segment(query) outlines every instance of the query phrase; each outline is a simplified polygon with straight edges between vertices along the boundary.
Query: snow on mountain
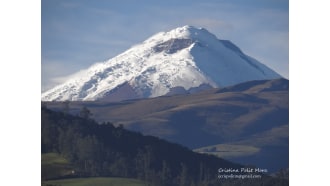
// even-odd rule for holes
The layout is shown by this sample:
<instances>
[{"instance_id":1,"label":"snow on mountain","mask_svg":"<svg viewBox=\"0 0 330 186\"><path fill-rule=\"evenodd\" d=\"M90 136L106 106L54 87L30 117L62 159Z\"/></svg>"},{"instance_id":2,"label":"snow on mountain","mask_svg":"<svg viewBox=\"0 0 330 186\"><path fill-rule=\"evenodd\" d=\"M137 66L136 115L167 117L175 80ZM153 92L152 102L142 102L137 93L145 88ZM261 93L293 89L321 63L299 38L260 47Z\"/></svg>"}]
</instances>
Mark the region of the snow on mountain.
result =
<instances>
[{"instance_id":1,"label":"snow on mountain","mask_svg":"<svg viewBox=\"0 0 330 186\"><path fill-rule=\"evenodd\" d=\"M155 35L138 45L134 46L121 54L104 62L95 64L86 70L80 72L64 83L42 93L42 101L87 100L97 100L101 99L118 100L138 98L155 97L169 94L173 91L188 91L195 89L209 87L222 87L252 80L273 79L281 77L281 76L263 64L252 58L246 55L236 46L228 40L220 40L214 35L203 28L196 28L192 26L184 26L172 30L168 32L162 32Z\"/></svg>"}]
</instances>

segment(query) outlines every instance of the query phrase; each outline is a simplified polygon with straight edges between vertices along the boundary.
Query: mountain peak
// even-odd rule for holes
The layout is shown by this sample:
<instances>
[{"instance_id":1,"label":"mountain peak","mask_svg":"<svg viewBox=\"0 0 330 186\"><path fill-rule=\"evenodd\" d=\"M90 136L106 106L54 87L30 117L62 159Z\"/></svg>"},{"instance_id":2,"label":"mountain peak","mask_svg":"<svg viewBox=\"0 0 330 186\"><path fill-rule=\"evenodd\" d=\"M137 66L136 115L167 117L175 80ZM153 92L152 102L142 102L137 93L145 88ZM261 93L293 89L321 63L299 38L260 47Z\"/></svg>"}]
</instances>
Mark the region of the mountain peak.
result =
<instances>
[{"instance_id":1,"label":"mountain peak","mask_svg":"<svg viewBox=\"0 0 330 186\"><path fill-rule=\"evenodd\" d=\"M242 82L254 80L273 79L282 77L275 72L256 60L246 55L235 45L229 41L225 40L220 40L214 35L205 29L187 25L165 32L161 32L151 37L142 43L131 48L119 55L102 63L97 63L86 70L80 76L73 78L62 84L42 94L42 100L46 101L61 100L92 100L105 99L115 101L119 101L115 97L121 100L128 99L155 97L168 94L174 90L183 90L180 92L203 89L206 87L223 87L237 84Z\"/></svg>"},{"instance_id":2,"label":"mountain peak","mask_svg":"<svg viewBox=\"0 0 330 186\"><path fill-rule=\"evenodd\" d=\"M191 39L192 41L205 42L211 42L215 40L217 40L216 36L214 35L204 28L198 28L193 26L187 25L184 26L176 28L166 32L160 32L146 40L145 43L149 43L155 41L162 42L175 39Z\"/></svg>"},{"instance_id":3,"label":"mountain peak","mask_svg":"<svg viewBox=\"0 0 330 186\"><path fill-rule=\"evenodd\" d=\"M189 25L185 25L185 26L174 28L176 29L172 29L172 30L168 32L173 32L180 33L188 35L198 35L198 34L206 31L208 32L207 30L201 27L198 28L194 26Z\"/></svg>"}]
</instances>

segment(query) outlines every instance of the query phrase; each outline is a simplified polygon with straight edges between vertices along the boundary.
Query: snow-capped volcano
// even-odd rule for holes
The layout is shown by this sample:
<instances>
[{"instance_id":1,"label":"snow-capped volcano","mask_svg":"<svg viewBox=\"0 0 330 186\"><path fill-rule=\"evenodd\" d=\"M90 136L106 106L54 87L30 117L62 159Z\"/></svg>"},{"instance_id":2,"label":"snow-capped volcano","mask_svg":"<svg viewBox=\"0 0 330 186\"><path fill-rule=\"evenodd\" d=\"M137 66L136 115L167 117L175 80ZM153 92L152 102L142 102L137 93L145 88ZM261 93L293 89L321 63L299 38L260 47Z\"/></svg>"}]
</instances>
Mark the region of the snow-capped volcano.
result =
<instances>
[{"instance_id":1,"label":"snow-capped volcano","mask_svg":"<svg viewBox=\"0 0 330 186\"><path fill-rule=\"evenodd\" d=\"M172 30L168 32L162 32L155 35L146 40L142 43L134 46L121 54L104 62L95 64L86 70L82 71L64 83L42 93L42 101L87 100L94 100L103 99L118 100L138 98L156 97L172 93L170 92L194 91L208 87L222 87L232 85L251 80L273 79L281 77L281 76L263 64L252 58L246 55L236 46L228 40L221 40L203 28L198 28L191 26L184 26Z\"/></svg>"}]
</instances>

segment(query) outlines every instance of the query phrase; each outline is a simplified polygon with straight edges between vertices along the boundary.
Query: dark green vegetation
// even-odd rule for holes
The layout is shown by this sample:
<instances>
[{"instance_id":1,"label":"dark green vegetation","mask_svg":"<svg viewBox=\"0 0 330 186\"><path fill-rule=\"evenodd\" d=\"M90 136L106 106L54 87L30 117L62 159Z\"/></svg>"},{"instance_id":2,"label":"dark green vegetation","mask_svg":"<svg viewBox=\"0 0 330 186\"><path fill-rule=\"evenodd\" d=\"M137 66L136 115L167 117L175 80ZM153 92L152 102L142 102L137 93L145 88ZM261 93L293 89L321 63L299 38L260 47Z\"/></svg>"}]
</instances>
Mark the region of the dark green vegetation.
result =
<instances>
[{"instance_id":1,"label":"dark green vegetation","mask_svg":"<svg viewBox=\"0 0 330 186\"><path fill-rule=\"evenodd\" d=\"M240 168L241 166L213 156L196 153L180 145L167 142L156 137L148 136L126 130L121 126L116 127L109 123L105 123L99 124L88 118L89 114L82 112L80 117L70 115L64 112L55 112L43 107L41 111L42 113L42 137L41 141L42 153L42 177L44 185L81 185L93 182L93 185L103 185L108 181L115 185L128 185L132 183L141 184L135 180L119 179L113 179L115 177L139 179L147 185L159 186L168 185L174 186L207 185L259 185L263 184L272 185L287 185L288 179L272 178L263 174L262 179L252 180L229 180L225 181L217 179L218 171L219 168ZM112 179L101 178L102 177L112 177ZM58 179L51 181L48 179ZM78 179L82 177L87 179Z\"/></svg>"},{"instance_id":2,"label":"dark green vegetation","mask_svg":"<svg viewBox=\"0 0 330 186\"><path fill-rule=\"evenodd\" d=\"M178 185L182 182L186 183L195 182L212 182L216 180L217 169L220 167L240 167L240 166L212 156L195 153L188 149L176 144L170 143L155 137L149 136L144 136L138 133L126 130L121 126L115 127L110 123L99 124L92 120L85 118L70 115L65 113L52 111L42 107L42 153L56 152L66 159L59 158L52 154L43 155L43 159L47 160L41 164L52 164L52 170L42 165L43 179L54 178L57 172L60 179L62 176L68 177L71 169L71 177L110 176L115 177L138 178L147 182L153 185ZM53 159L48 157L53 155Z\"/></svg>"},{"instance_id":3,"label":"dark green vegetation","mask_svg":"<svg viewBox=\"0 0 330 186\"><path fill-rule=\"evenodd\" d=\"M47 179L51 179L61 177L71 176L74 169L72 165L70 164L68 160L56 153L44 153L43 155L42 153L41 166L43 171L41 176L43 180Z\"/></svg>"},{"instance_id":4,"label":"dark green vegetation","mask_svg":"<svg viewBox=\"0 0 330 186\"><path fill-rule=\"evenodd\" d=\"M122 178L96 177L98 178L71 178L73 177L77 177L75 174L75 168L70 164L68 160L67 160L58 153L43 153L41 163L42 161L42 181L42 186L60 186L58 185L65 186L87 186L92 185L103 186L145 186L144 182L136 179ZM48 180L56 178L68 178L66 179L62 179Z\"/></svg>"},{"instance_id":5,"label":"dark green vegetation","mask_svg":"<svg viewBox=\"0 0 330 186\"><path fill-rule=\"evenodd\" d=\"M285 79L252 81L220 89L212 89L199 93L192 94L160 97L149 99L133 100L114 103L110 102L69 102L69 112L73 114L79 114L82 107L87 107L93 115L91 117L100 122L112 121L117 127L121 123L125 128L140 132L144 134L156 136L185 146L200 152L213 154L237 162L245 164L252 164L262 168L266 168L273 172L283 168L288 168L289 111L289 82ZM62 111L66 109L61 102L46 102L47 107L54 110Z\"/></svg>"}]
</instances>

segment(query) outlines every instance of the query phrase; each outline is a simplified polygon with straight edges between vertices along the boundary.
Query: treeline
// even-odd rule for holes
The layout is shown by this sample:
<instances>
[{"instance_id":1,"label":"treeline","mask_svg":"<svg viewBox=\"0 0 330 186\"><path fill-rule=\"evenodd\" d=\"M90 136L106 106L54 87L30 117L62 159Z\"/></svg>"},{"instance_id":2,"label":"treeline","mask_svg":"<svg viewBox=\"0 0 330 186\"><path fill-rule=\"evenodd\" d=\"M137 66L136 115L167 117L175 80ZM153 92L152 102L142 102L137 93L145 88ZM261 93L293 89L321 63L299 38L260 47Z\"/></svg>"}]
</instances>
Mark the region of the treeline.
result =
<instances>
[{"instance_id":1,"label":"treeline","mask_svg":"<svg viewBox=\"0 0 330 186\"><path fill-rule=\"evenodd\" d=\"M105 176L118 177L135 178L145 181L147 185L158 186L179 186L202 185L221 185L229 183L220 182L217 178L218 168L238 168L241 166L219 158L209 155L195 153L185 147L150 136L145 136L139 133L126 130L120 125L116 127L111 123L104 123L100 124L89 118L89 113L87 108L82 108L81 117L69 115L65 112L54 112L42 106L41 113L41 149L42 153L56 152L70 161L75 168L73 177L84 177Z\"/></svg>"}]
</instances>

